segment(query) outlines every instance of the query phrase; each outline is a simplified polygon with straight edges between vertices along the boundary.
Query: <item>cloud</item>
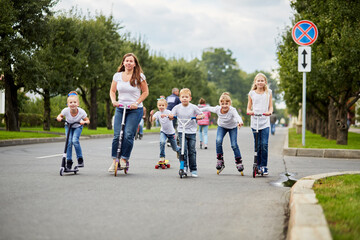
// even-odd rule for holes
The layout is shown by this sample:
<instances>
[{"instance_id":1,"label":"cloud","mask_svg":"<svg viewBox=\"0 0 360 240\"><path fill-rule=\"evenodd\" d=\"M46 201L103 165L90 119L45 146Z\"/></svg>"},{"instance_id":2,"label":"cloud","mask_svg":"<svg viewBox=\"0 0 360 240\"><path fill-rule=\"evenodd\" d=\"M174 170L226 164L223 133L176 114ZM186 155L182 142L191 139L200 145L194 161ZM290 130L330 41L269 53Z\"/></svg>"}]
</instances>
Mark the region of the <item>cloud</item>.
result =
<instances>
[{"instance_id":1,"label":"cloud","mask_svg":"<svg viewBox=\"0 0 360 240\"><path fill-rule=\"evenodd\" d=\"M200 58L203 50L209 47L222 47L233 51L233 57L237 59L239 65L245 72L252 72L256 70L264 70L269 71L276 66L276 44L275 40L287 25L290 25L291 9L287 0L196 0L135 0L131 1L119 0L115 1L111 0L79 0L74 3L85 12L87 8L93 13L97 11L107 15L112 14L117 21L122 22L125 31L130 32L134 35L140 35L144 37L152 50L168 57L183 57L189 60L195 57ZM70 9L73 4L71 0L63 0L56 8Z\"/></svg>"}]
</instances>

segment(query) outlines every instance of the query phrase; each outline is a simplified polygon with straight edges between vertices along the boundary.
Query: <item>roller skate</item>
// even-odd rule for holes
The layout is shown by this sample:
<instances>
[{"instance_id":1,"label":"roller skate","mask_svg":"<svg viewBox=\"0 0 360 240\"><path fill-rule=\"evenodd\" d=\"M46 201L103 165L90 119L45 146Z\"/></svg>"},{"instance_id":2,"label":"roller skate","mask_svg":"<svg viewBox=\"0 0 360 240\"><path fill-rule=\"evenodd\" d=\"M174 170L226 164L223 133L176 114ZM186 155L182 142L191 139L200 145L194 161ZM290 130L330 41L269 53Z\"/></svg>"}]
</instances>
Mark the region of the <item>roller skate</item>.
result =
<instances>
[{"instance_id":1,"label":"roller skate","mask_svg":"<svg viewBox=\"0 0 360 240\"><path fill-rule=\"evenodd\" d=\"M243 177L244 175L243 173L244 167L242 163L242 159L240 157L236 157L238 158L235 158L235 161L236 167L241 174Z\"/></svg>"},{"instance_id":2,"label":"roller skate","mask_svg":"<svg viewBox=\"0 0 360 240\"><path fill-rule=\"evenodd\" d=\"M160 168L164 169L166 168L170 168L169 160L165 160L165 158L163 157L161 157L157 164L156 166L155 164L155 169L159 169Z\"/></svg>"},{"instance_id":3,"label":"roller skate","mask_svg":"<svg viewBox=\"0 0 360 240\"><path fill-rule=\"evenodd\" d=\"M218 176L225 167L224 163L223 156L222 154L217 154L217 163L216 167Z\"/></svg>"}]
</instances>

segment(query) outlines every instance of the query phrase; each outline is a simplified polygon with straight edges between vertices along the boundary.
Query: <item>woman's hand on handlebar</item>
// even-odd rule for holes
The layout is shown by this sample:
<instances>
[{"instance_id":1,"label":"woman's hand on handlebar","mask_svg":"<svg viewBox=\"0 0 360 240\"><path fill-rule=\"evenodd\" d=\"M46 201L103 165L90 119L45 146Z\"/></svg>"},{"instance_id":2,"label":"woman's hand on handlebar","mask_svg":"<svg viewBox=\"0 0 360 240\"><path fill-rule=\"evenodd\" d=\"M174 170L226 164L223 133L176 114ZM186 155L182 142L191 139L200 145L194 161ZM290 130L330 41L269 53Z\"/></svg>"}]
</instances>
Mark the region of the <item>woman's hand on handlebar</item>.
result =
<instances>
[{"instance_id":1,"label":"woman's hand on handlebar","mask_svg":"<svg viewBox=\"0 0 360 240\"><path fill-rule=\"evenodd\" d=\"M113 107L119 107L120 104L116 101L113 101L112 103Z\"/></svg>"},{"instance_id":2,"label":"woman's hand on handlebar","mask_svg":"<svg viewBox=\"0 0 360 240\"><path fill-rule=\"evenodd\" d=\"M133 103L130 105L130 109L137 109L138 108L138 104L137 103Z\"/></svg>"}]
</instances>

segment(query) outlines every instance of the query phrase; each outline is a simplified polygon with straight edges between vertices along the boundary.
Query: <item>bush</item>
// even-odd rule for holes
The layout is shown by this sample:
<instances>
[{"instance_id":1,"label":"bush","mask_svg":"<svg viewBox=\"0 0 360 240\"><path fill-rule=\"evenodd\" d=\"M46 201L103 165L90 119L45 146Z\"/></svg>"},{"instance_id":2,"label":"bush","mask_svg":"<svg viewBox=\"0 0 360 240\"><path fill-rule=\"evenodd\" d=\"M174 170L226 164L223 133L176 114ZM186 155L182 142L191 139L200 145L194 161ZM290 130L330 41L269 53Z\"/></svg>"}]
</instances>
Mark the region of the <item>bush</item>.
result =
<instances>
[{"instance_id":1,"label":"bush","mask_svg":"<svg viewBox=\"0 0 360 240\"><path fill-rule=\"evenodd\" d=\"M20 127L31 127L42 126L43 122L43 118L41 114L27 113L20 113L19 115Z\"/></svg>"},{"instance_id":2,"label":"bush","mask_svg":"<svg viewBox=\"0 0 360 240\"><path fill-rule=\"evenodd\" d=\"M4 116L6 116L4 114L0 114L0 127L4 127L5 125L5 120Z\"/></svg>"}]
</instances>

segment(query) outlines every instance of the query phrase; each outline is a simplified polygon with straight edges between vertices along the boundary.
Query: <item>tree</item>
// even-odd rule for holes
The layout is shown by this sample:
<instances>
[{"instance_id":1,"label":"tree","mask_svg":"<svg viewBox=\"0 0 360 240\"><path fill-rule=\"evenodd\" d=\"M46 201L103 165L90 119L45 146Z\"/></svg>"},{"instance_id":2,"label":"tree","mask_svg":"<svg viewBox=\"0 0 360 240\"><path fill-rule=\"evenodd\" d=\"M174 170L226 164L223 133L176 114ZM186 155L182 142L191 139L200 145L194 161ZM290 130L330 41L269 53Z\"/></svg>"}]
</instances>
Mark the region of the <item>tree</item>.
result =
<instances>
[{"instance_id":1,"label":"tree","mask_svg":"<svg viewBox=\"0 0 360 240\"><path fill-rule=\"evenodd\" d=\"M292 7L298 12L295 16L294 23L302 19L308 19L313 21L317 26L319 30L319 36L316 42L312 47L312 71L309 75L309 79L307 87L307 101L315 111L322 118L320 121L328 123L329 138L333 138L334 134L330 131L336 128L336 136L337 144L347 144L347 136L348 132L347 121L347 113L349 109L360 97L360 51L358 47L358 43L360 39L360 17L358 13L360 9L360 3L357 1L339 0L341 1L334 0L324 1L301 0L292 2ZM290 37L290 28L283 34L283 43L279 44L278 53L281 85L285 91L286 98L291 101L294 109L295 99L300 103L301 93L290 81L300 83L296 73L296 58L295 43L291 42ZM286 63L286 59L291 61ZM325 124L316 124L320 126Z\"/></svg>"},{"instance_id":2,"label":"tree","mask_svg":"<svg viewBox=\"0 0 360 240\"><path fill-rule=\"evenodd\" d=\"M0 0L0 69L4 76L4 81L5 95L6 129L12 131L19 131L19 113L17 96L17 92L20 88L25 86L26 80L19 77L19 68L23 67L35 49L41 45L46 31L45 25L48 18L51 14L50 8L55 4L55 1L49 0Z\"/></svg>"}]
</instances>

